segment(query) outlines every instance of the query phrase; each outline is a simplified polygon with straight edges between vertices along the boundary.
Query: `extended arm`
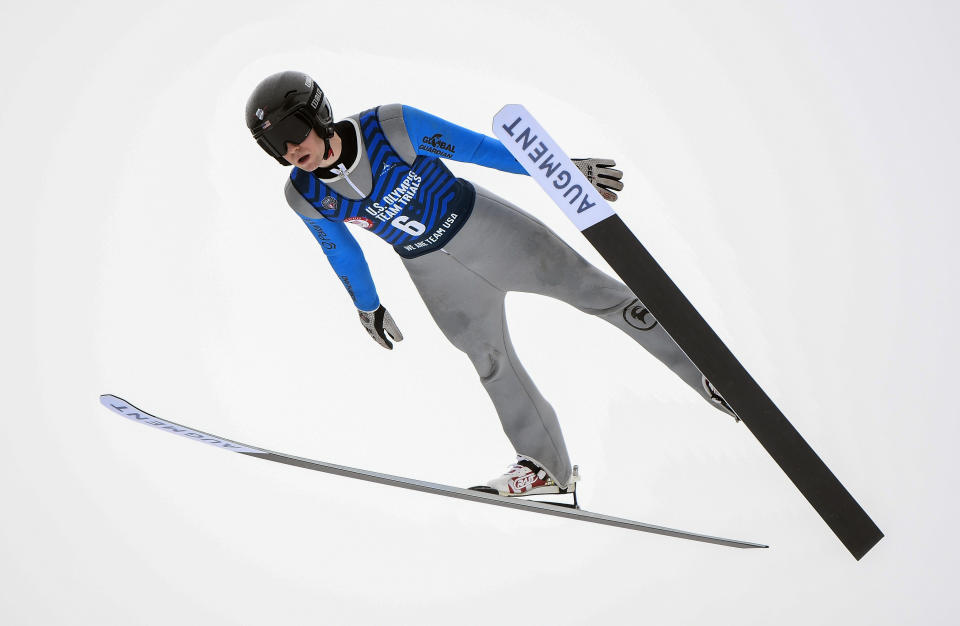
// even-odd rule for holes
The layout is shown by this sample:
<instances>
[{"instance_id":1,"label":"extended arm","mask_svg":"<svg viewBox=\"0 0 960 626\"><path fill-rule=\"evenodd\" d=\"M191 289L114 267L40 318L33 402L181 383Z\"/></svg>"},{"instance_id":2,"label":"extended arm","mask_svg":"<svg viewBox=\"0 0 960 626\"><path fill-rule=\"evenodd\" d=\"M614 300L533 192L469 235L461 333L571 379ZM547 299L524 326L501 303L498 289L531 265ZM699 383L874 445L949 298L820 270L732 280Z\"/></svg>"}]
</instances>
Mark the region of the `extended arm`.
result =
<instances>
[{"instance_id":1,"label":"extended arm","mask_svg":"<svg viewBox=\"0 0 960 626\"><path fill-rule=\"evenodd\" d=\"M444 158L481 165L517 174L526 174L525 170L502 144L498 140L470 130L405 104L402 108L404 121L410 142L417 154Z\"/></svg>"},{"instance_id":2,"label":"extended arm","mask_svg":"<svg viewBox=\"0 0 960 626\"><path fill-rule=\"evenodd\" d=\"M470 130L410 106L402 105L402 118L408 139L415 154L439 157L486 166L508 172L527 175L526 171L498 140ZM612 159L571 159L606 200L615 201L618 196L613 192L622 190L622 172L612 168L616 165Z\"/></svg>"},{"instance_id":3,"label":"extended arm","mask_svg":"<svg viewBox=\"0 0 960 626\"><path fill-rule=\"evenodd\" d=\"M359 245L344 224L320 218L308 218L300 215L320 244L331 266L344 285L358 310L361 323L372 339L387 349L393 349L392 341L402 341L403 336L390 314L380 302L369 269Z\"/></svg>"},{"instance_id":4,"label":"extended arm","mask_svg":"<svg viewBox=\"0 0 960 626\"><path fill-rule=\"evenodd\" d=\"M343 284L358 310L360 321L364 328L377 343L388 349L394 348L390 340L401 341L403 337L392 317L379 300L371 274L361 248L344 224L325 219L302 197L289 180L285 192L288 203L308 227L320 245L331 266Z\"/></svg>"},{"instance_id":5,"label":"extended arm","mask_svg":"<svg viewBox=\"0 0 960 626\"><path fill-rule=\"evenodd\" d=\"M300 216L322 248L332 268L345 287L355 306L362 311L375 311L380 304L374 283L361 248L349 231L347 225L322 218L311 218Z\"/></svg>"}]
</instances>

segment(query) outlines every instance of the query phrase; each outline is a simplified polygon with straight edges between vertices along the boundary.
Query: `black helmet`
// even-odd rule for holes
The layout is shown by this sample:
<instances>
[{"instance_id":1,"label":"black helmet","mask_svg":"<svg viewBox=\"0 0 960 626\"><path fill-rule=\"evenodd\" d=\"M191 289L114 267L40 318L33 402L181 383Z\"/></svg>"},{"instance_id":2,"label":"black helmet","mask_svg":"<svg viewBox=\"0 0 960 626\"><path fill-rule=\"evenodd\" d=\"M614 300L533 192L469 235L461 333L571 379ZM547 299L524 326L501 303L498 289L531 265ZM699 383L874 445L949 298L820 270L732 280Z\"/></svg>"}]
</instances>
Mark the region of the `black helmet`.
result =
<instances>
[{"instance_id":1,"label":"black helmet","mask_svg":"<svg viewBox=\"0 0 960 626\"><path fill-rule=\"evenodd\" d=\"M290 165L283 157L287 150L286 143L301 143L312 129L325 141L325 151L330 152L329 140L333 135L333 124L332 109L325 95L313 79L304 73L293 71L283 71L269 76L260 82L248 99L245 111L246 124L258 144L282 165Z\"/></svg>"}]
</instances>

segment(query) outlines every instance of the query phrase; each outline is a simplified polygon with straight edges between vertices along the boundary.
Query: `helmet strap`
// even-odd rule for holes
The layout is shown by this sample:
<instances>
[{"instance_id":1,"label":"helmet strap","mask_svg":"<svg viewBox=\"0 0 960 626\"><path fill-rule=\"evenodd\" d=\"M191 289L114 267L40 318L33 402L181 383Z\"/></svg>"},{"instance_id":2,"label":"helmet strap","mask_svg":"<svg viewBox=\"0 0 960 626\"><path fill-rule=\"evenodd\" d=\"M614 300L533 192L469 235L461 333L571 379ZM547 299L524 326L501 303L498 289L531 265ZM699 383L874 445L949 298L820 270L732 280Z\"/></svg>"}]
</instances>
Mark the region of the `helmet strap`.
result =
<instances>
[{"instance_id":1,"label":"helmet strap","mask_svg":"<svg viewBox=\"0 0 960 626\"><path fill-rule=\"evenodd\" d=\"M334 133L334 129L331 125L327 125L315 125L316 130L318 131L318 135L323 139L324 145L324 151L323 160L327 159L332 152L332 148L330 142Z\"/></svg>"}]
</instances>

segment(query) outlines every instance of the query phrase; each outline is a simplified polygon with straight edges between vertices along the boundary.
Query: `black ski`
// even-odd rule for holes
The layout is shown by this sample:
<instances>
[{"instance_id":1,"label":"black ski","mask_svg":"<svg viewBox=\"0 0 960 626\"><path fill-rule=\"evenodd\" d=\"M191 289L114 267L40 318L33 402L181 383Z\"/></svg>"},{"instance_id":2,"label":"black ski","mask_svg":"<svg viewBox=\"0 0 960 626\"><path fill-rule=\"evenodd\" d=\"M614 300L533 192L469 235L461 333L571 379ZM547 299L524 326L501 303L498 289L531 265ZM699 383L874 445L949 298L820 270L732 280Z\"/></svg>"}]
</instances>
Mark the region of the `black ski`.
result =
<instances>
[{"instance_id":1,"label":"black ski","mask_svg":"<svg viewBox=\"0 0 960 626\"><path fill-rule=\"evenodd\" d=\"M493 132L552 198L718 391L857 560L863 557L883 536L882 532L750 375L637 238L602 198L595 194L592 186L526 109L519 105L507 105L494 117Z\"/></svg>"},{"instance_id":2,"label":"black ski","mask_svg":"<svg viewBox=\"0 0 960 626\"><path fill-rule=\"evenodd\" d=\"M479 491L433 483L293 456L247 445L159 418L144 411L116 396L105 394L100 397L101 404L125 418L187 438L244 455L340 476L449 497L588 522L707 543L739 548L766 548L766 545L705 535L653 525L572 508L567 505L504 497Z\"/></svg>"}]
</instances>

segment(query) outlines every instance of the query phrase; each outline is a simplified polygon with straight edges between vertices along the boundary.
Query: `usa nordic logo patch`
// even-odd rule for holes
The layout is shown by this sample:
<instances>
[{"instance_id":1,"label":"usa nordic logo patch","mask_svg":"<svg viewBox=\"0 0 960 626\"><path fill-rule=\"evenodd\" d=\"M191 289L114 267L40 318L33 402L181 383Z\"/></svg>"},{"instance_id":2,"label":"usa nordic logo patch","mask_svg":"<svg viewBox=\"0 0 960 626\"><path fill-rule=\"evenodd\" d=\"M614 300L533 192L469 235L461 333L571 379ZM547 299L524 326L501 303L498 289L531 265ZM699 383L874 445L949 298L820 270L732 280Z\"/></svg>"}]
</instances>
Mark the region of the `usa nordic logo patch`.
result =
<instances>
[{"instance_id":1,"label":"usa nordic logo patch","mask_svg":"<svg viewBox=\"0 0 960 626\"><path fill-rule=\"evenodd\" d=\"M343 219L344 223L357 225L363 228L368 229L373 227L373 221L368 218L360 216L350 217Z\"/></svg>"}]
</instances>

